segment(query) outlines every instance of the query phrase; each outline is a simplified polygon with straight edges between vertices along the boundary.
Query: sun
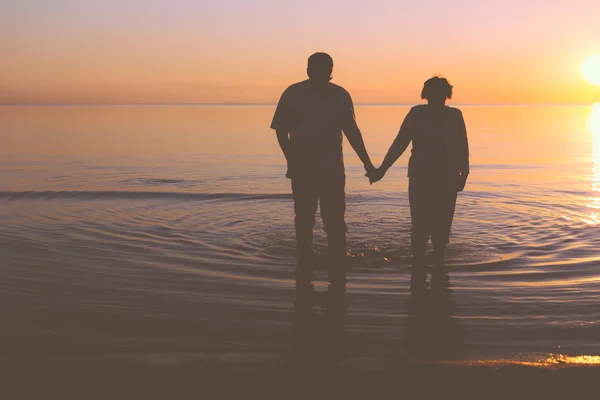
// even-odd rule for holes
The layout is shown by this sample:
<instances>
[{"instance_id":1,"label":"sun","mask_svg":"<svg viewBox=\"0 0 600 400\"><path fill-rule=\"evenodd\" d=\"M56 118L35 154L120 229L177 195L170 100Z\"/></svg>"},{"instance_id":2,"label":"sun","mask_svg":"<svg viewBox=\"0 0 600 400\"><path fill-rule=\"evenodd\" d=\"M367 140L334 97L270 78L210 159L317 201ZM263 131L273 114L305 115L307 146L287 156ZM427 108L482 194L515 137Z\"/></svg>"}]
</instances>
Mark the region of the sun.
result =
<instances>
[{"instance_id":1,"label":"sun","mask_svg":"<svg viewBox=\"0 0 600 400\"><path fill-rule=\"evenodd\" d=\"M600 86L600 52L586 59L581 65L580 71L582 76L586 81L588 83L593 85Z\"/></svg>"}]
</instances>

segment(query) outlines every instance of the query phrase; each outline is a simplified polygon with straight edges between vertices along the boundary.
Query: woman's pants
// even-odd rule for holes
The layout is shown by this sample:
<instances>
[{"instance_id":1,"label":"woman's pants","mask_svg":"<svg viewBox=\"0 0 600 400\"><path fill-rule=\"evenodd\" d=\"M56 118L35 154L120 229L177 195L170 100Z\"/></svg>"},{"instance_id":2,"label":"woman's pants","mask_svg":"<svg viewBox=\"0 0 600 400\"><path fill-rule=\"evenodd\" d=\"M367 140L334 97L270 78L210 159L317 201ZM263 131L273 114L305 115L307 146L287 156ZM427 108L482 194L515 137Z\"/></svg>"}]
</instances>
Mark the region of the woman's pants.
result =
<instances>
[{"instance_id":1,"label":"woman's pants","mask_svg":"<svg viewBox=\"0 0 600 400\"><path fill-rule=\"evenodd\" d=\"M410 177L409 182L409 199L412 225L411 232L411 245L414 257L423 257L427 243L430 237L435 250L442 251L449 242L449 237L454 214L457 197L457 181L446 177Z\"/></svg>"}]
</instances>

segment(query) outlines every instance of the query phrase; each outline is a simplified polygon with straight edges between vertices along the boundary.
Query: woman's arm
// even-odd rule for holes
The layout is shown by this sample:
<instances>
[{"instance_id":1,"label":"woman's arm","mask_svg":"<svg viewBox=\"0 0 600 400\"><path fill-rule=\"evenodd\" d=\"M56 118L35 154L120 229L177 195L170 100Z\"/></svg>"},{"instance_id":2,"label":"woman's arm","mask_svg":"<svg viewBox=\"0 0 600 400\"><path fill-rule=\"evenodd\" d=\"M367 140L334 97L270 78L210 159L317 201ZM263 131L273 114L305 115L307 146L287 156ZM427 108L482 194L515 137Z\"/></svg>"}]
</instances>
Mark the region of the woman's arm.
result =
<instances>
[{"instance_id":1,"label":"woman's arm","mask_svg":"<svg viewBox=\"0 0 600 400\"><path fill-rule=\"evenodd\" d=\"M387 171L397 160L401 156L408 146L412 139L413 131L414 131L413 126L414 113L412 108L405 118L402 124L398 134L387 153L382 164L376 171L371 174L367 174L368 177L371 184L380 181L384 176Z\"/></svg>"},{"instance_id":2,"label":"woman's arm","mask_svg":"<svg viewBox=\"0 0 600 400\"><path fill-rule=\"evenodd\" d=\"M405 118L402 124L398 134L388 151L380 168L385 172L390 168L405 151L411 141L414 130L414 112L412 109Z\"/></svg>"}]
</instances>

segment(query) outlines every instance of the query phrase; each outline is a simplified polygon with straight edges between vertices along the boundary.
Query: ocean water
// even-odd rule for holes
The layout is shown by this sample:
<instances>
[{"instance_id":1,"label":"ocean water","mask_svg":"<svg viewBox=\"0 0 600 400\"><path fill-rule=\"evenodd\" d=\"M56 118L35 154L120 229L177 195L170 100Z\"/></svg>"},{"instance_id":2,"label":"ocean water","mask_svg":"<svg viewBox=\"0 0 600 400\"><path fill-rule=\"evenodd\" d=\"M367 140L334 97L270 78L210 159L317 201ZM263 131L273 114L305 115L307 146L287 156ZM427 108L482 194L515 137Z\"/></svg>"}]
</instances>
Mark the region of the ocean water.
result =
<instances>
[{"instance_id":1,"label":"ocean water","mask_svg":"<svg viewBox=\"0 0 600 400\"><path fill-rule=\"evenodd\" d=\"M0 107L0 311L4 321L0 336L0 358L121 355L151 357L216 357L235 360L261 356L286 357L301 348L334 349L338 360L386 360L546 362L600 362L600 105L583 106L462 106L470 143L472 172L465 191L460 193L444 276L411 277L406 167L408 151L381 182L371 186L350 146L344 142L347 171L348 279L345 295L331 296L326 283L326 238L319 220L315 232L315 249L319 265L314 290L296 291L292 200L283 160L274 133L268 129L274 106ZM410 107L404 106L357 106L356 115L374 164L380 163Z\"/></svg>"}]
</instances>

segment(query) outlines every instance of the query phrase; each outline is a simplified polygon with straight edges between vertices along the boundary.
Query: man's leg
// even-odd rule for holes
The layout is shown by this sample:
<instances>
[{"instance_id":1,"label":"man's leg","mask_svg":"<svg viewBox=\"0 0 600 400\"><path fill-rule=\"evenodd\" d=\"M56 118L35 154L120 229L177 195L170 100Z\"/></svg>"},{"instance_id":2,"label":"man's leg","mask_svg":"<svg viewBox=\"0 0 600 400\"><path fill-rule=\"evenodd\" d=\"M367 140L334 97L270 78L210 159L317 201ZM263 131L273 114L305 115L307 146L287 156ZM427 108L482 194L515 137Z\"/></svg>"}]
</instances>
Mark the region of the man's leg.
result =
<instances>
[{"instance_id":1,"label":"man's leg","mask_svg":"<svg viewBox=\"0 0 600 400\"><path fill-rule=\"evenodd\" d=\"M313 230L315 223L315 215L317 210L318 200L318 193L315 187L298 180L292 179L292 187L294 202L296 239L297 243L297 251L300 269L307 270L310 262L312 252L311 247L313 239Z\"/></svg>"},{"instance_id":2,"label":"man's leg","mask_svg":"<svg viewBox=\"0 0 600 400\"><path fill-rule=\"evenodd\" d=\"M410 178L409 183L409 198L411 217L411 245L413 256L412 266L424 266L425 262L425 256L426 246L429 239L431 227L431 221L432 217L431 212L432 201L431 184L428 179L424 179Z\"/></svg>"},{"instance_id":3,"label":"man's leg","mask_svg":"<svg viewBox=\"0 0 600 400\"><path fill-rule=\"evenodd\" d=\"M332 258L333 264L330 270L330 281L335 280L345 280L345 267L347 242L346 235L345 212L346 207L345 200L345 178L338 181L328 182L321 185L320 196L320 208L325 230L327 232L329 252Z\"/></svg>"}]
</instances>

